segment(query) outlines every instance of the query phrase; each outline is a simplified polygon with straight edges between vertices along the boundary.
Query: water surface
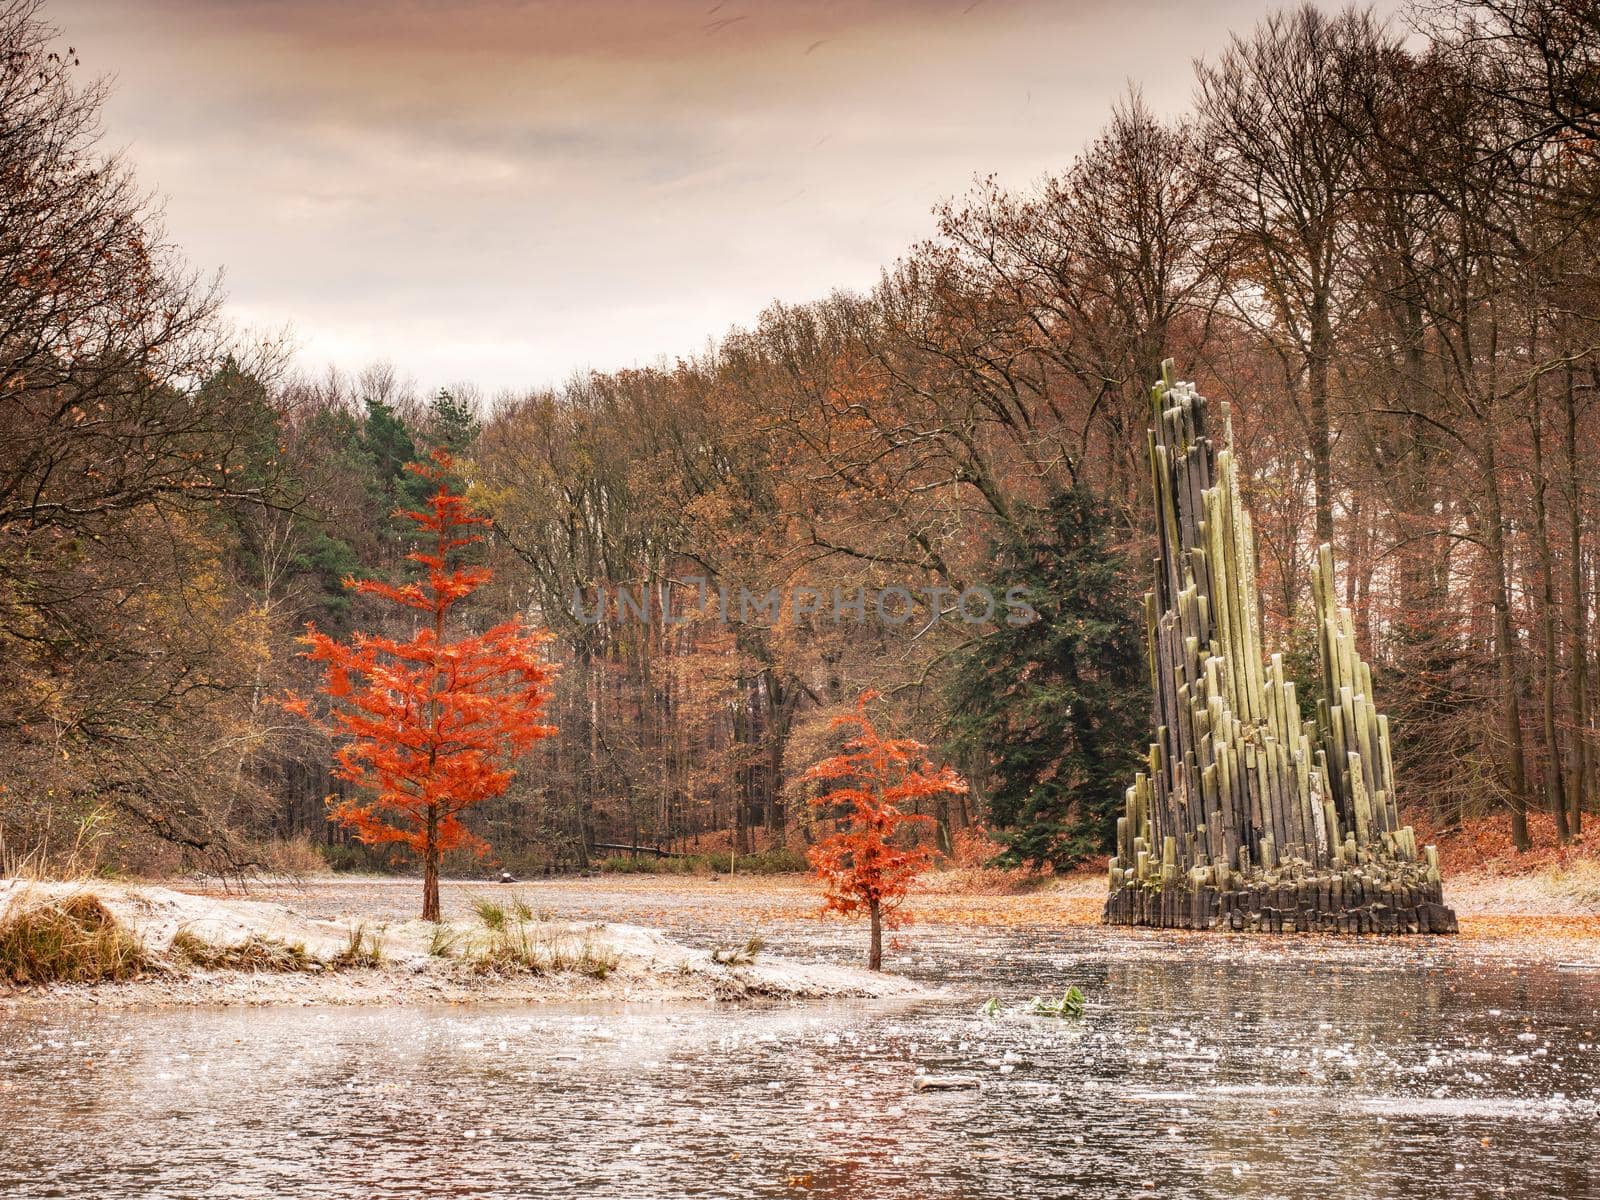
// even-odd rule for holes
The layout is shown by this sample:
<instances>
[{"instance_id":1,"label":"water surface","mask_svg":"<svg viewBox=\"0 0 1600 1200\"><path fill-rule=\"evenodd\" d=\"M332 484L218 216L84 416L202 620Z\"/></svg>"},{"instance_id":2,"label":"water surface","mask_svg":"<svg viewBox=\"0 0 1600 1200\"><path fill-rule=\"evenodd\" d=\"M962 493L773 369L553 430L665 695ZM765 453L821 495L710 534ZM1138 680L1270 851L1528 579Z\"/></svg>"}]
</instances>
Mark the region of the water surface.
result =
<instances>
[{"instance_id":1,"label":"water surface","mask_svg":"<svg viewBox=\"0 0 1600 1200\"><path fill-rule=\"evenodd\" d=\"M1479 960L1455 947L1344 942L1320 953L1247 939L1149 938L1100 930L928 928L911 932L897 966L950 989L934 1000L735 1007L709 1005L136 1011L28 1010L0 1024L0 1195L23 1197L471 1196L1009 1198L1039 1196L1600 1197L1600 1173L1587 1156L1600 1110L1600 978L1536 964ZM748 933L735 908L664 896L639 902L685 937L709 948ZM859 930L792 920L769 926L775 950L832 958L858 953ZM1070 983L1090 994L1089 1013L1076 1023L1021 1016L1024 1000ZM981 1091L916 1092L917 1072L977 1076ZM998 1019L977 1013L989 993L1009 1006ZM556 891L553 907L578 912L582 901Z\"/></svg>"}]
</instances>

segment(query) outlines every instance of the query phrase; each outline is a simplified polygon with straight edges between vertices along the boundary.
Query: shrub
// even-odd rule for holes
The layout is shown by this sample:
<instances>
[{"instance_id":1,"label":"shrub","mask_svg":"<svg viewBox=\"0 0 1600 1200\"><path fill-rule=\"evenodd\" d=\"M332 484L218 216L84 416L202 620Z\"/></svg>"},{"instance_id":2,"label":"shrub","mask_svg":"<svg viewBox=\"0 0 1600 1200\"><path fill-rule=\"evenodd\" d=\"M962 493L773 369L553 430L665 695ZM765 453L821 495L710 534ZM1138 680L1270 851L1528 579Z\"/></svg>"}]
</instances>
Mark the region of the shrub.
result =
<instances>
[{"instance_id":1,"label":"shrub","mask_svg":"<svg viewBox=\"0 0 1600 1200\"><path fill-rule=\"evenodd\" d=\"M981 825L955 831L952 838L953 848L948 865L940 874L936 886L942 891L960 894L1013 894L1040 888L1054 876L1052 867L1007 866L997 865L997 859L1005 852L1005 846L999 842Z\"/></svg>"},{"instance_id":2,"label":"shrub","mask_svg":"<svg viewBox=\"0 0 1600 1200\"><path fill-rule=\"evenodd\" d=\"M325 875L330 868L322 848L305 835L291 838L273 838L252 847L254 857L258 858L267 874L298 877Z\"/></svg>"},{"instance_id":3,"label":"shrub","mask_svg":"<svg viewBox=\"0 0 1600 1200\"><path fill-rule=\"evenodd\" d=\"M328 869L336 873L389 873L393 868L388 856L378 849L353 842L320 847L318 852L325 861Z\"/></svg>"},{"instance_id":4,"label":"shrub","mask_svg":"<svg viewBox=\"0 0 1600 1200\"><path fill-rule=\"evenodd\" d=\"M736 871L752 874L804 873L810 871L810 865L805 855L782 846L759 853L739 857L736 862Z\"/></svg>"},{"instance_id":5,"label":"shrub","mask_svg":"<svg viewBox=\"0 0 1600 1200\"><path fill-rule=\"evenodd\" d=\"M699 854L658 858L647 856L638 857L614 856L598 861L594 864L601 872L627 874L727 874L730 866L730 856L726 854ZM802 873L810 869L804 855L782 847L756 853L734 856L731 862L735 873L760 875Z\"/></svg>"},{"instance_id":6,"label":"shrub","mask_svg":"<svg viewBox=\"0 0 1600 1200\"><path fill-rule=\"evenodd\" d=\"M626 874L643 873L651 874L671 872L673 860L648 857L635 858L624 855L614 855L594 862L596 869L606 873Z\"/></svg>"}]
</instances>

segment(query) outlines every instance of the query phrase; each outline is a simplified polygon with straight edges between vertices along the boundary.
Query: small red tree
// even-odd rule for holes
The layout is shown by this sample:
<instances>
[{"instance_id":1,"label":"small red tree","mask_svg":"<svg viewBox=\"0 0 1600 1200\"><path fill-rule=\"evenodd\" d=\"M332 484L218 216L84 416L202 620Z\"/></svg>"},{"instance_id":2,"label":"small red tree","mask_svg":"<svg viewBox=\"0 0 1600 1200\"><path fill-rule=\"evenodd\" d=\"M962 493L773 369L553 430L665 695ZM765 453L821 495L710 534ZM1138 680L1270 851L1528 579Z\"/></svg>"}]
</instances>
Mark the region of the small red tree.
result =
<instances>
[{"instance_id":1,"label":"small red tree","mask_svg":"<svg viewBox=\"0 0 1600 1200\"><path fill-rule=\"evenodd\" d=\"M425 547L407 556L427 570L425 580L397 586L374 580L345 579L345 587L425 615L409 641L359 632L346 645L307 625L305 657L324 664L331 711L325 721L314 716L306 700L291 696L284 706L312 720L340 741L334 773L365 793L333 806L331 816L369 844L400 843L420 856L424 866L423 920L439 921L439 863L442 852L466 846L482 853L489 847L461 824L461 812L505 791L512 779L514 758L556 730L540 720L555 669L541 654L549 633L527 629L515 618L479 634L448 640L445 627L452 608L493 577L489 569L454 566L458 550L481 539L467 530L486 523L444 482L450 459L440 452L431 464L411 464L408 469L438 483L425 512L400 512L417 524Z\"/></svg>"},{"instance_id":2,"label":"small red tree","mask_svg":"<svg viewBox=\"0 0 1600 1200\"><path fill-rule=\"evenodd\" d=\"M913 879L927 866L931 853L925 846L896 846L896 834L905 827L931 821L930 817L902 810L908 802L943 793L962 794L969 785L949 766L937 769L924 756L928 746L911 739L885 739L879 734L867 713L867 705L878 693L868 691L860 694L854 712L834 718L833 728L853 728L857 733L845 742L842 753L819 762L806 772L806 779L848 782L811 800L814 806L840 814L841 827L810 850L809 859L825 887L825 910L848 914L866 909L870 923L869 969L881 970L883 926L896 927L904 918L902 903Z\"/></svg>"}]
</instances>

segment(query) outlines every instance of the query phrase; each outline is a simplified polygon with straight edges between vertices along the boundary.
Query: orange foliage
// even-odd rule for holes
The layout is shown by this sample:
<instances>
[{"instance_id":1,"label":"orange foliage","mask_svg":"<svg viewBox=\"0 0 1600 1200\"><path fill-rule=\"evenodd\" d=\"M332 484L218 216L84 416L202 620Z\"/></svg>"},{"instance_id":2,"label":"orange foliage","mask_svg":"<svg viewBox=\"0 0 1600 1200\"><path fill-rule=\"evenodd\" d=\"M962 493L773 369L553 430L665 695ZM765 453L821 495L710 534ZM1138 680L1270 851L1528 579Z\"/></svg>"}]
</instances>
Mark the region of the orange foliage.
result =
<instances>
[{"instance_id":1,"label":"orange foliage","mask_svg":"<svg viewBox=\"0 0 1600 1200\"><path fill-rule=\"evenodd\" d=\"M920 884L919 891L933 891L949 895L1005 895L1035 889L1042 886L1056 874L1048 863L1038 867L1029 866L999 867L991 864L1005 847L986 826L979 824L952 832L952 852L943 869Z\"/></svg>"},{"instance_id":2,"label":"orange foliage","mask_svg":"<svg viewBox=\"0 0 1600 1200\"><path fill-rule=\"evenodd\" d=\"M949 860L952 867L963 869L984 869L1005 848L983 824L975 824L966 828L954 831L952 835L952 852Z\"/></svg>"},{"instance_id":3,"label":"orange foliage","mask_svg":"<svg viewBox=\"0 0 1600 1200\"><path fill-rule=\"evenodd\" d=\"M449 457L439 452L433 464L411 464L408 469L439 483L425 512L403 512L432 544L407 556L427 569L425 580L397 586L374 580L345 579L345 587L421 613L427 618L408 641L359 632L346 645L307 625L305 656L325 667L325 691L333 705L326 721L315 719L305 699L290 697L284 706L318 723L342 743L336 752L335 775L357 786L366 796L337 803L330 814L368 844L399 843L423 857L425 874L423 919L438 920L438 862L442 852L464 847L483 852L488 847L459 820L462 811L504 792L512 780L514 759L556 730L540 720L555 671L541 651L550 634L524 628L516 617L481 634L448 640L445 629L451 609L492 577L488 569L453 567L454 552L481 539L468 529L485 524L443 480Z\"/></svg>"},{"instance_id":4,"label":"orange foliage","mask_svg":"<svg viewBox=\"0 0 1600 1200\"><path fill-rule=\"evenodd\" d=\"M928 746L910 739L885 739L877 732L865 708L878 693L867 691L859 696L854 712L835 718L833 728L854 728L857 734L844 744L844 753L822 760L807 771L806 779L848 782L811 800L814 806L832 811L844 809L841 828L810 850L809 858L825 889L825 910L848 914L866 909L871 922L870 968L881 968L881 928L885 923L892 927L905 917L900 906L913 880L927 866L932 853L924 846L900 847L895 844L896 834L908 825L931 822L929 817L902 810L902 804L943 793L965 794L968 784L949 766L937 769L923 756Z\"/></svg>"}]
</instances>

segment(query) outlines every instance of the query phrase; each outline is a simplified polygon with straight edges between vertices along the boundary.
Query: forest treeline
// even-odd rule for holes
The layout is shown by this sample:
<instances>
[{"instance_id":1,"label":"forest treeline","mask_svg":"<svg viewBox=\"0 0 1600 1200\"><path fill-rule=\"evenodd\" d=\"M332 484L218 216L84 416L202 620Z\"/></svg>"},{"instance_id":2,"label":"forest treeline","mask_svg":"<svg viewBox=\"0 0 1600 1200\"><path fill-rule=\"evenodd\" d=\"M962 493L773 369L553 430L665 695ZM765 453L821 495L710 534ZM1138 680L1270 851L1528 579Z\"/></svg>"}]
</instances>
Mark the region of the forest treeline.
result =
<instances>
[{"instance_id":1,"label":"forest treeline","mask_svg":"<svg viewBox=\"0 0 1600 1200\"><path fill-rule=\"evenodd\" d=\"M560 674L548 715L561 731L531 755L512 790L476 815L478 830L517 868L585 862L611 844L755 849L809 834L804 769L835 748L828 722L874 688L898 727L931 744L973 784L933 807L940 844L977 822L1004 832L1014 858L1063 863L1095 851L1150 731L1139 603L1153 557L1146 433L1161 359L1231 409L1256 530L1267 642L1286 648L1301 696L1316 700L1310 582L1317 544L1334 544L1343 592L1394 725L1402 801L1441 822L1508 806L1522 841L1529 810L1549 809L1562 837L1595 809L1600 588L1600 162L1600 10L1586 0L1426 4L1391 26L1360 10L1284 9L1196 66L1192 113L1158 120L1133 92L1115 103L1103 133L1054 175L1018 192L987 179L936 209L932 230L866 290L771 308L700 356L653 368L581 375L562 387L484 398L468 386L425 396L385 366L304 378L223 321L219 289L189 269L125 164L106 152L97 120L105 85L86 79L37 0L0 0L0 816L7 856L67 852L87 835L121 861L262 862L275 842L306 841L361 862L327 822L329 745L277 705L309 680L295 640L308 620L339 636L386 619L340 586L344 575L405 576L404 509L421 498L404 464L442 446L493 531L480 550L496 579L472 600L477 622L519 612L552 630ZM970 616L1013 587L1039 619Z\"/></svg>"}]
</instances>

